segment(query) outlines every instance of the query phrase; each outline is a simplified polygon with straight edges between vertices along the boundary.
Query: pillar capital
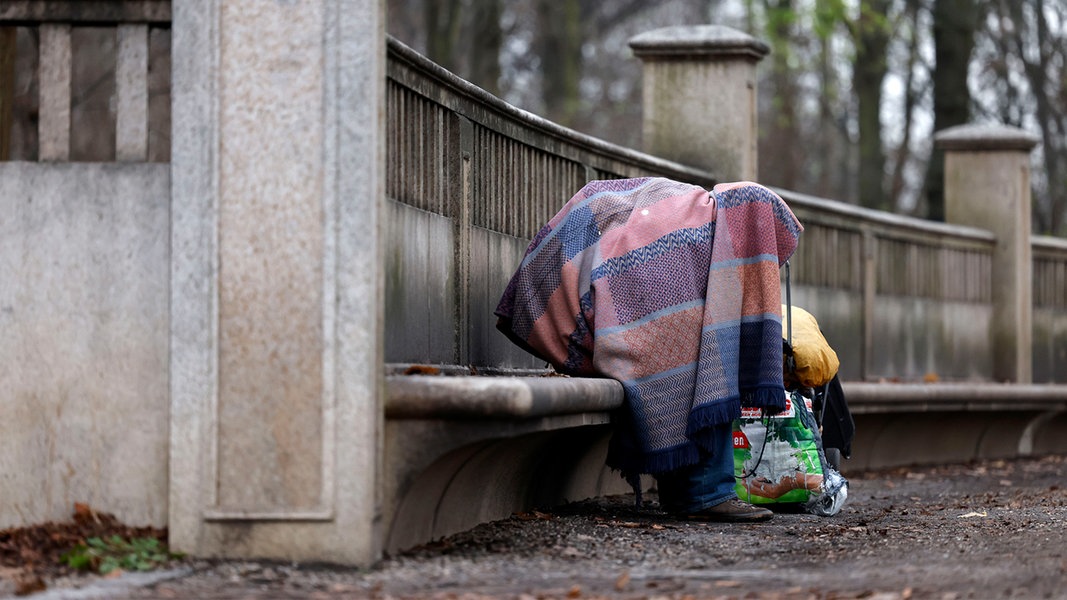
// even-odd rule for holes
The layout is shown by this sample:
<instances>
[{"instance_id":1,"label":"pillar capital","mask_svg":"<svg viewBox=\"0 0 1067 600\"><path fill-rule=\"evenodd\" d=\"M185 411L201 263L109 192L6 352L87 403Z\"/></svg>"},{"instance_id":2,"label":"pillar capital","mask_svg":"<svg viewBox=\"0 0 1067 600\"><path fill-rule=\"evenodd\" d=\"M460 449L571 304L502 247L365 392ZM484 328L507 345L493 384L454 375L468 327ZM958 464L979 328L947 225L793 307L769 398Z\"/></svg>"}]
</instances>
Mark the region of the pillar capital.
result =
<instances>
[{"instance_id":1,"label":"pillar capital","mask_svg":"<svg viewBox=\"0 0 1067 600\"><path fill-rule=\"evenodd\" d=\"M630 39L629 44L635 55L643 60L654 59L702 59L706 60L744 58L756 63L769 53L769 46L756 38L738 30L720 25L698 25L694 26L674 26L661 28L640 34Z\"/></svg>"},{"instance_id":2,"label":"pillar capital","mask_svg":"<svg viewBox=\"0 0 1067 600\"><path fill-rule=\"evenodd\" d=\"M965 152L972 151L976 152L985 151L1010 151L1015 150L1029 153L1039 142L1039 137L1025 130L1009 126L996 124L965 124L940 131L935 134L935 146L939 149L947 151Z\"/></svg>"}]
</instances>

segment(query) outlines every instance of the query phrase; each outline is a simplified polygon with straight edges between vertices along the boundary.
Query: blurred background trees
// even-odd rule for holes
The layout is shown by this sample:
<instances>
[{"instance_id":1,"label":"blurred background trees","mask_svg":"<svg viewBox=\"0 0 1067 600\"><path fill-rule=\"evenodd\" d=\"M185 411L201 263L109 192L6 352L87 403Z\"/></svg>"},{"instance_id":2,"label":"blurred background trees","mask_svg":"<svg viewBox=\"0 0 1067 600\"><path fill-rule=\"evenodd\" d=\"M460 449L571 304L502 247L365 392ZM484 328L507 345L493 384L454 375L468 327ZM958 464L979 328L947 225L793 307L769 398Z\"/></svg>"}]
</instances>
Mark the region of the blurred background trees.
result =
<instances>
[{"instance_id":1,"label":"blurred background trees","mask_svg":"<svg viewBox=\"0 0 1067 600\"><path fill-rule=\"evenodd\" d=\"M773 53L760 64L760 169L762 182L820 196L938 220L942 219L941 157L932 151L932 132L967 122L999 122L1024 128L1039 135L1043 142L1034 152L1034 231L1067 236L1067 88L1063 77L1067 62L1067 0L622 0L388 0L389 33L459 75L518 106L572 128L629 147L640 148L640 65L626 45L632 35L668 25L715 23L734 27L768 42Z\"/></svg>"}]
</instances>

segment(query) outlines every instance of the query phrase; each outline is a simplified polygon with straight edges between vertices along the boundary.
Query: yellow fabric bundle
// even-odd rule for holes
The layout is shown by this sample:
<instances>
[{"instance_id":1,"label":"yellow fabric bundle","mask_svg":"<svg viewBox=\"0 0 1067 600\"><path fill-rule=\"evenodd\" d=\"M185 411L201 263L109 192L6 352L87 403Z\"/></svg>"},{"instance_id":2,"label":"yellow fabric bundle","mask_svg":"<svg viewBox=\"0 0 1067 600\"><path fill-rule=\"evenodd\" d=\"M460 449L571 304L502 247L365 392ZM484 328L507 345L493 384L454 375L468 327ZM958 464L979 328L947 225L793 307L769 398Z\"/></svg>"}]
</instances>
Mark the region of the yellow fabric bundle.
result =
<instances>
[{"instance_id":1,"label":"yellow fabric bundle","mask_svg":"<svg viewBox=\"0 0 1067 600\"><path fill-rule=\"evenodd\" d=\"M829 382L837 373L840 366L839 358L822 334L815 317L804 309L794 306L792 310L792 345L795 361L793 373L785 372L785 379L787 386L794 381L804 387L820 387ZM783 338L788 339L788 307L783 304Z\"/></svg>"}]
</instances>

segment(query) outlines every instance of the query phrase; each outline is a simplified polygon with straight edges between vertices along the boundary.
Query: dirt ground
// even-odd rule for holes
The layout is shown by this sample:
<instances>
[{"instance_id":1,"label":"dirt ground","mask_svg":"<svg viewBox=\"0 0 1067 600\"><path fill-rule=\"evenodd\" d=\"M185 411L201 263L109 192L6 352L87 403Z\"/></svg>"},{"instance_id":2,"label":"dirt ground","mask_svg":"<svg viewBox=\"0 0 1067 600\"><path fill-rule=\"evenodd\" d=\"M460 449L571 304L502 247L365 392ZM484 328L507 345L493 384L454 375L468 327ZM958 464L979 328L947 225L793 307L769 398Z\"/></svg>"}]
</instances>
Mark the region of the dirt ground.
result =
<instances>
[{"instance_id":1,"label":"dirt ground","mask_svg":"<svg viewBox=\"0 0 1067 600\"><path fill-rule=\"evenodd\" d=\"M850 474L849 502L834 518L783 512L766 524L735 525L679 522L657 510L654 496L635 509L632 496L612 497L517 515L381 561L371 569L245 561L180 561L156 573L153 581L112 581L55 571L42 573L46 587L40 598L204 598L208 599L273 598L474 599L624 598L631 599L741 598L764 599L823 598L979 598L1067 598L1067 456L1048 457ZM13 593L10 581L0 584L0 595Z\"/></svg>"}]
</instances>

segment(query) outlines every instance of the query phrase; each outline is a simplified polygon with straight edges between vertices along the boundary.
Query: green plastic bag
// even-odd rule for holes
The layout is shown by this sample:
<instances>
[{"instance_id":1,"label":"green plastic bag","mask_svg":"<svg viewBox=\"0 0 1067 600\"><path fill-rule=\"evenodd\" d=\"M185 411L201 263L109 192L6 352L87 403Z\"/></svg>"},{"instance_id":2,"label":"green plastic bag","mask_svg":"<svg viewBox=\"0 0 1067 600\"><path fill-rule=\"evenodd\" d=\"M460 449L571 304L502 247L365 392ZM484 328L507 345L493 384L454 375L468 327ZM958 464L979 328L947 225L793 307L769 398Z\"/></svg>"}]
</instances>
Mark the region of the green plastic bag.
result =
<instances>
[{"instance_id":1,"label":"green plastic bag","mask_svg":"<svg viewBox=\"0 0 1067 600\"><path fill-rule=\"evenodd\" d=\"M758 409L743 409L741 417L733 423L734 457L736 492L740 499L753 504L766 505L774 504L797 505L814 514L830 517L840 511L847 498L847 482L826 460L816 420L811 410L811 401L798 393L786 392L786 409L779 414L765 417Z\"/></svg>"}]
</instances>

